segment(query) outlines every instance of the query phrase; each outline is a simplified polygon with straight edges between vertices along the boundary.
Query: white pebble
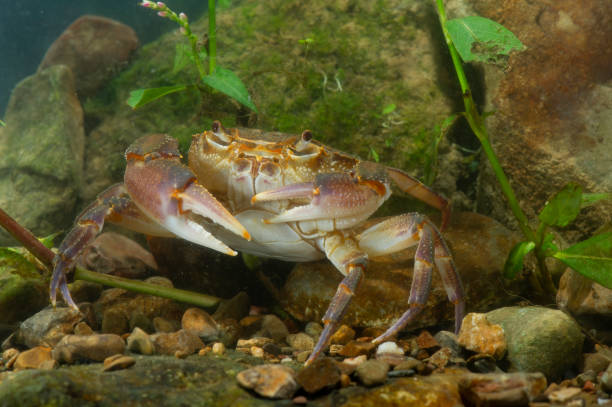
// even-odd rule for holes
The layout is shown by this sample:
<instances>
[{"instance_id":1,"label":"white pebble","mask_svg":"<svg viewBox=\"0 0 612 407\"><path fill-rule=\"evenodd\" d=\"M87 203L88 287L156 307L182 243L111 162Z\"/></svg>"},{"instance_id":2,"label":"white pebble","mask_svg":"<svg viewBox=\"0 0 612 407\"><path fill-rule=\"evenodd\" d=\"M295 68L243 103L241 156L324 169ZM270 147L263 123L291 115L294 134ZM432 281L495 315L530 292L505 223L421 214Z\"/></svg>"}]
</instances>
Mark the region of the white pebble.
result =
<instances>
[{"instance_id":1,"label":"white pebble","mask_svg":"<svg viewBox=\"0 0 612 407\"><path fill-rule=\"evenodd\" d=\"M212 345L212 352L217 355L223 355L225 352L225 346L224 344L220 342L217 342Z\"/></svg>"},{"instance_id":2,"label":"white pebble","mask_svg":"<svg viewBox=\"0 0 612 407\"><path fill-rule=\"evenodd\" d=\"M378 347L376 353L377 355L384 354L391 354L404 355L404 350L398 346L395 342L390 341L382 343Z\"/></svg>"}]
</instances>

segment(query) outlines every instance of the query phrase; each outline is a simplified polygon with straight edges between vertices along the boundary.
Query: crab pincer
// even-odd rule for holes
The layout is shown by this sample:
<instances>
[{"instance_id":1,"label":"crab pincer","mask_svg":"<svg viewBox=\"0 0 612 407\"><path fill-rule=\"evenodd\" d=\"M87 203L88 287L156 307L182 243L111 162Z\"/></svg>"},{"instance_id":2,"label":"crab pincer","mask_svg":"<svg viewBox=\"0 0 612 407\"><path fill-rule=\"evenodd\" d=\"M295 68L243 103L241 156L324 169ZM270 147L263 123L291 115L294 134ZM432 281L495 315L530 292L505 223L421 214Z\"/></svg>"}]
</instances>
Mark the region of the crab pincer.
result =
<instances>
[{"instance_id":1,"label":"crab pincer","mask_svg":"<svg viewBox=\"0 0 612 407\"><path fill-rule=\"evenodd\" d=\"M77 219L74 226L62 242L54 261L54 269L50 286L50 301L55 306L57 291L61 292L68 305L76 309L76 305L69 293L66 276L74 267L77 258L93 241L104 225L105 221L116 223L135 231L156 236L176 236L229 255L238 254L205 229L203 218L211 220L245 239L250 240L250 234L227 209L210 194L204 187L197 183L195 175L189 168L181 163L177 140L165 135L155 134L138 139L125 152L127 163L123 184L116 184L99 195L96 201L87 207Z\"/></svg>"}]
</instances>

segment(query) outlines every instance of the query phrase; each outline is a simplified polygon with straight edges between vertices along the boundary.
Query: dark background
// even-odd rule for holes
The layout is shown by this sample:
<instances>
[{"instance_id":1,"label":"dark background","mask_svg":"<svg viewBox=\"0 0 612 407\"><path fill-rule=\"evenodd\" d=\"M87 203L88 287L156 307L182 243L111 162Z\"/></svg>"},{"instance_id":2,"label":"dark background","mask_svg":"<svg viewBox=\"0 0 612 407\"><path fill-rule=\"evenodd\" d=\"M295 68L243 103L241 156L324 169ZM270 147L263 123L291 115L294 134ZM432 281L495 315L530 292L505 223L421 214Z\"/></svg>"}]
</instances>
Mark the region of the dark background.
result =
<instances>
[{"instance_id":1,"label":"dark background","mask_svg":"<svg viewBox=\"0 0 612 407\"><path fill-rule=\"evenodd\" d=\"M49 46L74 20L85 14L91 14L109 17L132 27L136 32L142 44L152 41L163 33L176 28L176 24L166 19L158 17L155 12L141 7L138 0L0 0L0 118L4 117L5 109L13 87L21 80L35 72ZM184 11L192 21L207 9L207 0L167 0L168 6L178 13Z\"/></svg>"}]
</instances>

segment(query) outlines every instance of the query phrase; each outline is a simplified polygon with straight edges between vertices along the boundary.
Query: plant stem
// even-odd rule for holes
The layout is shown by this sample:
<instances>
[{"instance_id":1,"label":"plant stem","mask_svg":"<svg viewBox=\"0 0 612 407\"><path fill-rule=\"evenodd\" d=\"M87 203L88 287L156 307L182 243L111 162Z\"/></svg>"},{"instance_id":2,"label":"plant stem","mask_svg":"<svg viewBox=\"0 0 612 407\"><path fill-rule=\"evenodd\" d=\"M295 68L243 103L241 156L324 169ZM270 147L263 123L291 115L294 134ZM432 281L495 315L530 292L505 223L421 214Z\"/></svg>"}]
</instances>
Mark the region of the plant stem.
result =
<instances>
[{"instance_id":1,"label":"plant stem","mask_svg":"<svg viewBox=\"0 0 612 407\"><path fill-rule=\"evenodd\" d=\"M209 70L209 74L213 73L216 67L216 19L215 0L208 0L209 25L208 46Z\"/></svg>"},{"instance_id":2,"label":"plant stem","mask_svg":"<svg viewBox=\"0 0 612 407\"><path fill-rule=\"evenodd\" d=\"M531 241L535 241L535 235L533 231L529 226L527 217L521 209L515 194L491 146L486 128L473 100L471 91L462 64L460 57L456 49L446 28L446 17L443 0L436 0L441 28L453 62L461 88L465 109L465 117L472 130L481 143L483 150L489 161L502 190L506 197L510 207L519 224L519 227L526 238Z\"/></svg>"},{"instance_id":3,"label":"plant stem","mask_svg":"<svg viewBox=\"0 0 612 407\"><path fill-rule=\"evenodd\" d=\"M217 305L221 299L213 296L143 282L90 271L77 267L74 273L74 278L120 288L136 292L153 295L174 300L191 304L202 307L211 307ZM0 208L0 224L31 253L50 269L53 269L53 261L55 254L41 243L31 232L22 226L8 215L5 211Z\"/></svg>"}]
</instances>

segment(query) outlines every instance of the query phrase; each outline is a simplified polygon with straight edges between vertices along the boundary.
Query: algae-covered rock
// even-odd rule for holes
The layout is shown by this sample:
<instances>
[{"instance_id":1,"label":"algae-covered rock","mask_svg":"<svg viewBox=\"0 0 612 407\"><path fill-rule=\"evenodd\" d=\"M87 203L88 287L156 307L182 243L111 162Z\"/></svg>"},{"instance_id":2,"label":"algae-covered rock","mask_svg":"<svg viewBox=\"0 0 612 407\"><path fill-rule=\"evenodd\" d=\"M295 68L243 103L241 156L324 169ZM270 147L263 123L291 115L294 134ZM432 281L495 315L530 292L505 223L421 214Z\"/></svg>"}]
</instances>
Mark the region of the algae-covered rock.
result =
<instances>
[{"instance_id":1,"label":"algae-covered rock","mask_svg":"<svg viewBox=\"0 0 612 407\"><path fill-rule=\"evenodd\" d=\"M47 235L66 228L72 223L81 174L84 146L83 112L75 92L73 75L65 65L56 65L28 77L18 84L11 95L5 117L6 126L0 134L0 206L11 216L38 235ZM4 245L11 240L2 232L0 236L0 244Z\"/></svg>"}]
</instances>

